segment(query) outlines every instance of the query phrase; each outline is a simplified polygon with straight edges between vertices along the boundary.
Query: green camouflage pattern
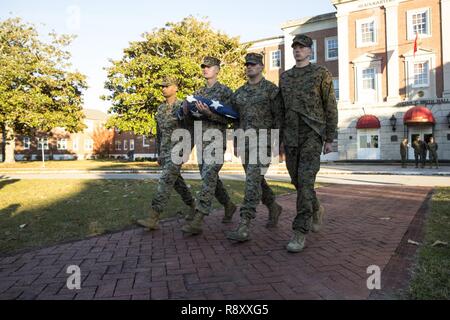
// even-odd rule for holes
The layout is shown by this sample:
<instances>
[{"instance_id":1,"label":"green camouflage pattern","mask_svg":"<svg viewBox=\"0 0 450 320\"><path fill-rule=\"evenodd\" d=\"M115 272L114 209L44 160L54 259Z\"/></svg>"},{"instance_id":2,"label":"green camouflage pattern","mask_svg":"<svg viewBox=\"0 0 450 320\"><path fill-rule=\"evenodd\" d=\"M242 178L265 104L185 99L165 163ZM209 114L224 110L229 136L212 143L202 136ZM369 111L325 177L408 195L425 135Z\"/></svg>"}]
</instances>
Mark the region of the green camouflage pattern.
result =
<instances>
[{"instance_id":1,"label":"green camouflage pattern","mask_svg":"<svg viewBox=\"0 0 450 320\"><path fill-rule=\"evenodd\" d=\"M264 79L257 84L253 85L248 83L239 88L235 93L231 99L233 108L240 114L239 120L235 125L237 128L245 130L250 129L268 129L268 150L270 153L270 129L276 129L280 128L282 116L281 108L282 102L278 87L270 81ZM242 160L246 176L245 192L244 201L240 211L242 218L253 219L256 217L256 208L260 201L269 208L275 201L275 197L274 193L264 178L264 173L270 164L263 164L258 160L256 164L249 164L249 156L250 152L257 152L254 147L250 148L246 142L245 159Z\"/></svg>"},{"instance_id":2,"label":"green camouflage pattern","mask_svg":"<svg viewBox=\"0 0 450 320\"><path fill-rule=\"evenodd\" d=\"M280 78L280 87L284 103L285 112L284 125L284 145L295 147L298 143L297 139L299 127L295 117L290 116L295 113L301 115L305 123L321 136L323 141L331 143L333 142L337 128L338 120L338 113L336 99L331 74L325 67L314 64L310 64L302 68L295 67L283 73Z\"/></svg>"},{"instance_id":3,"label":"green camouflage pattern","mask_svg":"<svg viewBox=\"0 0 450 320\"><path fill-rule=\"evenodd\" d=\"M171 140L171 137L174 130L181 128L183 124L177 118L176 113L182 104L181 100L172 105L169 105L165 103L159 106L156 116L157 126L157 150L162 168L162 173L158 183L157 191L152 201L152 207L156 212L161 213L167 205L172 189L174 189L181 196L183 201L186 205L191 206L194 202L194 200L191 192L181 175L181 165L174 164L171 159L171 151L174 144Z\"/></svg>"}]
</instances>

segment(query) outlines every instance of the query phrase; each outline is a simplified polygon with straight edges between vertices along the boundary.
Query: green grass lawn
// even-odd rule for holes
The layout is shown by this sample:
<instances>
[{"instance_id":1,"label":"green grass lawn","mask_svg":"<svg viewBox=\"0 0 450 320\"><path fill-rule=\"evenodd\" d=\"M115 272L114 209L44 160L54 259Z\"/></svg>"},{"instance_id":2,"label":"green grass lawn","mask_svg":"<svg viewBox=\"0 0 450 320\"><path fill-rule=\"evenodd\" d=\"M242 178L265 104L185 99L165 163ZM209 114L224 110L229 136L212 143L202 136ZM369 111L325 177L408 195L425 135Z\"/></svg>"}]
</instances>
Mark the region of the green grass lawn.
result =
<instances>
[{"instance_id":1,"label":"green grass lawn","mask_svg":"<svg viewBox=\"0 0 450 320\"><path fill-rule=\"evenodd\" d=\"M450 300L450 246L431 246L437 241L442 241L450 244L450 188L437 188L433 196L430 215L427 220L425 232L425 240L419 251L418 261L410 287L409 298L414 299L441 299Z\"/></svg>"},{"instance_id":2,"label":"green grass lawn","mask_svg":"<svg viewBox=\"0 0 450 320\"><path fill-rule=\"evenodd\" d=\"M119 230L132 226L136 219L145 217L158 182L154 180L6 180L0 180L0 254L8 254L19 250L45 246L71 240L75 240ZM243 198L244 190L244 182L224 180L225 185L235 203L240 204ZM173 191L165 213L165 217L175 216L179 212L189 209L182 203L180 196ZM293 192L295 188L288 183L278 182L269 182L276 194L283 194ZM191 186L194 192L198 191L201 181L187 181ZM214 207L219 208L219 204L214 201Z\"/></svg>"}]
</instances>

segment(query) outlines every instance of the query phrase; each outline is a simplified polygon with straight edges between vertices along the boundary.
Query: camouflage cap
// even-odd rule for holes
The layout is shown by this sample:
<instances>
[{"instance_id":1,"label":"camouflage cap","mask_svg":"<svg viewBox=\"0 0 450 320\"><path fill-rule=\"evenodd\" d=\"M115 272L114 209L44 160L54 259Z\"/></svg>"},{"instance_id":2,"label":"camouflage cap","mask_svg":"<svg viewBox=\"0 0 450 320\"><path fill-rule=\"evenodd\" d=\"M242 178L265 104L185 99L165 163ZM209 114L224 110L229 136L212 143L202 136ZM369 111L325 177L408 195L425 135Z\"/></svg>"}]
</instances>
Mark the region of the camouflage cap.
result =
<instances>
[{"instance_id":1,"label":"camouflage cap","mask_svg":"<svg viewBox=\"0 0 450 320\"><path fill-rule=\"evenodd\" d=\"M264 65L263 60L263 55L256 53L248 53L245 58L245 64L259 64Z\"/></svg>"},{"instance_id":2,"label":"camouflage cap","mask_svg":"<svg viewBox=\"0 0 450 320\"><path fill-rule=\"evenodd\" d=\"M169 86L174 85L178 86L178 81L175 77L171 76L167 76L163 78L159 83L160 86L164 86L165 87Z\"/></svg>"},{"instance_id":3,"label":"camouflage cap","mask_svg":"<svg viewBox=\"0 0 450 320\"><path fill-rule=\"evenodd\" d=\"M311 48L313 44L313 40L308 36L303 34L301 34L294 37L293 42L292 47L293 47L297 44L302 45L302 46Z\"/></svg>"},{"instance_id":4,"label":"camouflage cap","mask_svg":"<svg viewBox=\"0 0 450 320\"><path fill-rule=\"evenodd\" d=\"M202 68L207 67L215 66L219 66L220 68L221 62L222 61L214 57L209 56L205 57L202 64L201 65Z\"/></svg>"}]
</instances>

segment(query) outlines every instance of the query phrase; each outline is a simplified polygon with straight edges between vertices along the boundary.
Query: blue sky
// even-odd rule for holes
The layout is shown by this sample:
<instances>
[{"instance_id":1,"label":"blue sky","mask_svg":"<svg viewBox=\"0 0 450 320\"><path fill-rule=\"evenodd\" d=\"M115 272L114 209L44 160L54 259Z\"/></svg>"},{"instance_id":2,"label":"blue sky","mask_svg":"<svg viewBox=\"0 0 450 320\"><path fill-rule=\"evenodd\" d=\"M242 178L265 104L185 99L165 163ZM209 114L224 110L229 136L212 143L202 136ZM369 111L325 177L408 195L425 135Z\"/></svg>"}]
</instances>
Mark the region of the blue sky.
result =
<instances>
[{"instance_id":1,"label":"blue sky","mask_svg":"<svg viewBox=\"0 0 450 320\"><path fill-rule=\"evenodd\" d=\"M220 30L232 36L240 36L243 42L282 34L280 27L285 21L335 11L330 0L301 1L297 0L266 1L258 0L225 1L203 0L188 1L184 0L160 1L151 1L129 0L125 1L87 0L57 1L43 0L39 1L23 0L8 1L2 0L0 4L0 20L18 16L29 22L35 23L41 33L47 33L53 29L60 34L74 34L78 36L70 48L74 68L87 75L89 88L85 94L85 107L104 111L108 110L108 102L101 101L99 96L105 93L103 86L107 73L102 69L109 65L108 59L119 59L122 55L122 50L128 46L129 41L139 40L142 33L161 27L167 22L176 22L191 14L198 18L208 17L214 29Z\"/></svg>"}]
</instances>

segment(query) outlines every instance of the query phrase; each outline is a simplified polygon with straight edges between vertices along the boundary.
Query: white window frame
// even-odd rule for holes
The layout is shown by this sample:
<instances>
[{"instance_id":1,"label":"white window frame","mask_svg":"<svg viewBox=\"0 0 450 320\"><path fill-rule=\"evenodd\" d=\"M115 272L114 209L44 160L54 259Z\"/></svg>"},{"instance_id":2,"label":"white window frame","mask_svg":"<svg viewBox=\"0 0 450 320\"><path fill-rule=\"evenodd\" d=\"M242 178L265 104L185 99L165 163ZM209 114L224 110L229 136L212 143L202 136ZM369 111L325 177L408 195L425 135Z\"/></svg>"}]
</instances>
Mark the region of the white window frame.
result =
<instances>
[{"instance_id":1,"label":"white window frame","mask_svg":"<svg viewBox=\"0 0 450 320\"><path fill-rule=\"evenodd\" d=\"M31 144L31 142L30 137L24 137L23 140L23 144L24 150L30 150Z\"/></svg>"},{"instance_id":2,"label":"white window frame","mask_svg":"<svg viewBox=\"0 0 450 320\"><path fill-rule=\"evenodd\" d=\"M413 23L412 19L413 15L417 14L426 13L427 15L427 24L426 22L427 33L423 33L419 34L419 38L428 38L432 36L432 30L431 18L432 20L431 8L427 7L429 8L421 8L407 11L407 39L411 41L411 40L415 40L416 36L413 29Z\"/></svg>"},{"instance_id":3,"label":"white window frame","mask_svg":"<svg viewBox=\"0 0 450 320\"><path fill-rule=\"evenodd\" d=\"M128 150L128 142L129 141L125 140L123 142L123 150L126 151Z\"/></svg>"},{"instance_id":4,"label":"white window frame","mask_svg":"<svg viewBox=\"0 0 450 320\"><path fill-rule=\"evenodd\" d=\"M339 54L339 50L338 37L336 36L332 37L325 38L324 43L325 41L325 61L329 61L338 60ZM335 57L330 57L329 54L329 41L332 41L335 40L337 44L336 51L337 49L337 56Z\"/></svg>"},{"instance_id":5,"label":"white window frame","mask_svg":"<svg viewBox=\"0 0 450 320\"><path fill-rule=\"evenodd\" d=\"M123 150L121 148L122 146L122 142L120 140L116 140L115 143L115 150L119 151Z\"/></svg>"},{"instance_id":6,"label":"white window frame","mask_svg":"<svg viewBox=\"0 0 450 320\"><path fill-rule=\"evenodd\" d=\"M335 92L336 100L339 100L339 78L334 78L332 79L333 81L333 85Z\"/></svg>"},{"instance_id":7,"label":"white window frame","mask_svg":"<svg viewBox=\"0 0 450 320\"><path fill-rule=\"evenodd\" d=\"M57 144L57 150L67 150L67 141L68 143L67 139L58 139Z\"/></svg>"},{"instance_id":8,"label":"white window frame","mask_svg":"<svg viewBox=\"0 0 450 320\"><path fill-rule=\"evenodd\" d=\"M85 147L84 149L88 151L94 150L93 149L93 145L94 143L92 139L88 138L86 139L85 140L84 147Z\"/></svg>"},{"instance_id":9,"label":"white window frame","mask_svg":"<svg viewBox=\"0 0 450 320\"><path fill-rule=\"evenodd\" d=\"M131 151L134 151L135 149L135 144L134 139L130 139L130 141L129 146Z\"/></svg>"},{"instance_id":10,"label":"white window frame","mask_svg":"<svg viewBox=\"0 0 450 320\"><path fill-rule=\"evenodd\" d=\"M376 68L372 66L367 68L362 68L361 73L361 86L362 90L375 90L377 89L376 82L377 75ZM373 87L369 88L364 88L364 81L367 79L364 79L364 71L368 71L366 70L372 70L371 74L373 74L373 79L369 79L373 82Z\"/></svg>"},{"instance_id":11,"label":"white window frame","mask_svg":"<svg viewBox=\"0 0 450 320\"><path fill-rule=\"evenodd\" d=\"M357 46L358 48L372 46L377 44L378 42L378 32L377 34L378 23L376 17L369 17L371 18L360 19L356 21L356 40ZM363 24L372 23L373 21L374 27L373 26L374 30L373 29L374 35L374 41L368 42L363 42L362 39L362 32L361 28Z\"/></svg>"},{"instance_id":12,"label":"white window frame","mask_svg":"<svg viewBox=\"0 0 450 320\"><path fill-rule=\"evenodd\" d=\"M355 102L358 104L373 104L378 103L383 101L382 94L382 75L381 60L374 57L367 57L354 61L355 85ZM375 88L373 92L369 89L363 89L362 70L373 68L375 69ZM369 97L368 93L371 93ZM372 96L372 92L374 95Z\"/></svg>"},{"instance_id":13,"label":"white window frame","mask_svg":"<svg viewBox=\"0 0 450 320\"><path fill-rule=\"evenodd\" d=\"M72 143L72 150L77 151L78 151L79 147L79 139L78 137L74 137Z\"/></svg>"},{"instance_id":14,"label":"white window frame","mask_svg":"<svg viewBox=\"0 0 450 320\"><path fill-rule=\"evenodd\" d=\"M150 142L146 143L146 140L150 141L149 140L145 135L141 136L143 137L143 146L144 148L149 147L150 147Z\"/></svg>"},{"instance_id":15,"label":"white window frame","mask_svg":"<svg viewBox=\"0 0 450 320\"><path fill-rule=\"evenodd\" d=\"M281 58L282 60L281 50L275 50L270 52L270 69L272 70L276 70L281 68L282 63ZM279 66L274 65L274 54L276 54L276 52L279 56L278 58L279 62Z\"/></svg>"},{"instance_id":16,"label":"white window frame","mask_svg":"<svg viewBox=\"0 0 450 320\"><path fill-rule=\"evenodd\" d=\"M414 61L413 64L412 68L413 72L412 79L412 87L415 88L426 88L430 87L430 79L431 75L430 68L431 63L430 60L423 60L421 61ZM415 66L418 64L427 64L427 66L426 83L416 84L415 81L416 74L415 71Z\"/></svg>"},{"instance_id":17,"label":"white window frame","mask_svg":"<svg viewBox=\"0 0 450 320\"><path fill-rule=\"evenodd\" d=\"M314 54L314 59L310 59L310 62L313 63L317 63L317 41L315 40L311 40L313 41L313 45L311 49L313 54Z\"/></svg>"},{"instance_id":18,"label":"white window frame","mask_svg":"<svg viewBox=\"0 0 450 320\"><path fill-rule=\"evenodd\" d=\"M42 143L44 146L44 150L49 150L48 138L37 138L38 143L37 146L37 150L42 150Z\"/></svg>"}]
</instances>

